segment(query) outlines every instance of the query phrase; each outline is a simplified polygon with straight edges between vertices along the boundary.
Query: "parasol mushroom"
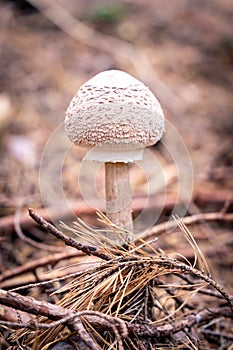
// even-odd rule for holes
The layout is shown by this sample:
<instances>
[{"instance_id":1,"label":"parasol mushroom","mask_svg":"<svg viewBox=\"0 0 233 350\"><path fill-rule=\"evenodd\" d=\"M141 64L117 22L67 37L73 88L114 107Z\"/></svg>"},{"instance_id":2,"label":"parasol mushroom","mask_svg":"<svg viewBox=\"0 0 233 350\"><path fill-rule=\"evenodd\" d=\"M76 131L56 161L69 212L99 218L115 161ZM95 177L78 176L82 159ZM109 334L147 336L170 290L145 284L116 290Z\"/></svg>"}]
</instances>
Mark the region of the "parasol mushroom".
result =
<instances>
[{"instance_id":1,"label":"parasol mushroom","mask_svg":"<svg viewBox=\"0 0 233 350\"><path fill-rule=\"evenodd\" d=\"M132 196L129 179L129 163L137 160L141 160L144 148L154 144L161 139L164 129L164 116L160 105L157 99L149 89L144 84L125 72L117 70L110 70L101 72L82 85L71 101L66 113L65 122L65 130L70 139L74 144L90 149L85 158L88 160L105 162L106 212L106 216L116 225L133 232L133 224L131 210L131 202Z\"/></svg>"}]
</instances>

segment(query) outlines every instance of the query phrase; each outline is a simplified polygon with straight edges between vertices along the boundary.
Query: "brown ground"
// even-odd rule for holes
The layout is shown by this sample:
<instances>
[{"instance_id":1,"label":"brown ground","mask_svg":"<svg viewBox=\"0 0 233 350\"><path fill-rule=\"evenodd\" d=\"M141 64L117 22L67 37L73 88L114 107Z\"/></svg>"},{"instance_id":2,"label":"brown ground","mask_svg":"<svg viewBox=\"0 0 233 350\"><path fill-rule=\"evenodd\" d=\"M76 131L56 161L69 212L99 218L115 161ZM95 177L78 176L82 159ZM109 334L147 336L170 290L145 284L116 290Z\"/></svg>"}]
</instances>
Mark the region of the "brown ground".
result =
<instances>
[{"instance_id":1,"label":"brown ground","mask_svg":"<svg viewBox=\"0 0 233 350\"><path fill-rule=\"evenodd\" d=\"M68 201L78 200L80 205L87 200L95 206L103 208L101 202L94 202L89 171L85 167L81 183L77 185L77 170L81 167L82 151L72 148L62 161L56 162L57 151L69 149L69 141L52 134L57 127L63 132L61 124L70 100L80 85L100 71L114 68L129 72L150 87L160 101L168 121L167 130L161 145L151 150L152 157L157 157L161 168L150 169L150 159L146 158L143 166L144 172L137 166L131 167L131 180L139 211L144 208L139 199L147 197L147 179L152 186L151 195L157 195L156 202L144 210L144 214L138 222L138 231L156 223L159 215L155 209L163 212L158 221L163 221L171 215L172 207L176 202L178 185L184 193L178 199L178 208L183 202L189 206L188 213L227 211L232 212L233 205L232 186L233 153L232 142L233 126L232 111L233 47L232 24L233 9L229 0L174 0L154 1L150 0L90 1L59 0L47 2L53 4L46 18L42 13L29 9L20 10L15 7L14 2L0 1L0 141L1 163L0 171L1 241L0 274L42 256L48 253L40 247L35 248L18 237L20 233L38 243L53 244L53 240L31 224L12 227L14 221L20 224L20 213L26 213L27 207L44 208L41 193L45 196L46 206L60 200L62 188ZM221 222L193 228L192 232L206 256L214 277L229 290L233 287L232 272L232 225ZM161 237L160 247L193 255L179 232L168 237ZM1 286L6 288L34 281L36 277L29 273L14 279L8 278ZM97 224L95 215L85 206L79 211L76 204L76 214L89 223ZM103 169L99 169L96 186L100 199L104 192ZM62 168L62 184L57 192L54 186ZM164 192L173 204L163 209ZM38 184L40 170L47 185ZM31 1L43 11L43 1ZM49 211L50 219L65 219L57 213L54 217ZM47 164L40 160L44 151ZM66 17L66 10L72 16ZM46 146L48 141L55 144ZM193 169L194 179L190 178ZM59 21L59 10L62 14ZM150 216L149 225L146 219ZM44 171L48 169L48 177Z\"/></svg>"}]
</instances>

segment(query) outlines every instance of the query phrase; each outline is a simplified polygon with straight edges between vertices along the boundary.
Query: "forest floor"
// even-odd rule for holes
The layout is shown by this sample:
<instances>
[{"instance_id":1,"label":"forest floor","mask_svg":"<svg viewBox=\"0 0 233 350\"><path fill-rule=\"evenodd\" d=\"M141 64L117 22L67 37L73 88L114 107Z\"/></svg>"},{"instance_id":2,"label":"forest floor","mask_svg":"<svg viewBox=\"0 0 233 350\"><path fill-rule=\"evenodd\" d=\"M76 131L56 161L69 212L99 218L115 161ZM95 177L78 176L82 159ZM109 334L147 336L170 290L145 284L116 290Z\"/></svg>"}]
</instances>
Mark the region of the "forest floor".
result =
<instances>
[{"instance_id":1,"label":"forest floor","mask_svg":"<svg viewBox=\"0 0 233 350\"><path fill-rule=\"evenodd\" d=\"M55 2L32 0L30 5L22 1L0 1L0 151L1 155L0 178L0 288L8 290L73 272L82 268L72 266L81 261L91 265L90 258L78 255L73 249L64 251L64 242L55 239L38 226L28 215L28 208L33 207L42 217L58 226L60 220L70 225L74 217L78 217L86 223L95 227L103 227L96 215L96 208L104 212L104 167L82 162L85 151L72 146L64 133L63 122L66 109L71 99L81 85L101 70L118 69L128 72L140 80L151 89L161 103L166 119L166 131L161 142L146 151L144 161L130 167L130 176L133 192L133 210L137 234L172 220L172 215L194 218L189 228L208 264L213 280L219 283L230 295L233 287L232 269L233 263L232 217L233 213L233 150L232 146L233 124L232 111L233 62L232 7L229 1L173 0L155 1L150 0L88 1L60 0ZM195 250L177 226L172 232L162 230L155 245L158 250L182 255L191 262L195 261ZM233 333L228 319L226 328L220 323L205 334L205 342L195 348L231 349ZM41 288L34 291L24 290L24 295L51 301L47 291ZM0 348L7 349L12 345L7 338L8 332L3 327L0 331ZM154 344L144 344L145 348L152 349ZM69 266L68 272L60 269ZM200 300L204 308L206 301Z\"/></svg>"}]
</instances>

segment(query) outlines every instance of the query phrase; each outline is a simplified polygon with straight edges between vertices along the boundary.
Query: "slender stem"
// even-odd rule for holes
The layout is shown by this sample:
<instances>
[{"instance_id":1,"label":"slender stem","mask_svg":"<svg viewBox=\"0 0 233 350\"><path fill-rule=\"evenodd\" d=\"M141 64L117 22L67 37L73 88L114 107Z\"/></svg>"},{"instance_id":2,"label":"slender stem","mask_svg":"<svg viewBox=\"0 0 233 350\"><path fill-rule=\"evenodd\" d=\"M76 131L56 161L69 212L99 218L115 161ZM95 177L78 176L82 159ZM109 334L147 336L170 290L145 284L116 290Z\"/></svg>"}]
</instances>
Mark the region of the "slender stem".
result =
<instances>
[{"instance_id":1,"label":"slender stem","mask_svg":"<svg viewBox=\"0 0 233 350\"><path fill-rule=\"evenodd\" d=\"M132 192L131 190L129 178L129 168L128 164L121 162L117 163L107 162L105 164L106 198L106 214L111 221L116 225L126 229L132 232L133 230L133 223L131 211Z\"/></svg>"}]
</instances>

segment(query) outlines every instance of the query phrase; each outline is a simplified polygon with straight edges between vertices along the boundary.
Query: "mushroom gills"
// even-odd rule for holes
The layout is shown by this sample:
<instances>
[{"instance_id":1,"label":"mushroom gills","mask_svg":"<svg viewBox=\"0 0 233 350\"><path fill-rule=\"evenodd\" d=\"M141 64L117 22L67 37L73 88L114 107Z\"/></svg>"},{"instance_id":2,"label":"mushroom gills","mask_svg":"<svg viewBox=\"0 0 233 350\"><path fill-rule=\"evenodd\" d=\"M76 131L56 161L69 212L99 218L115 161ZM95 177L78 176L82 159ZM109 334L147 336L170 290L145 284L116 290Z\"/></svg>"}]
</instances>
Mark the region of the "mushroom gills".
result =
<instances>
[{"instance_id":1,"label":"mushroom gills","mask_svg":"<svg viewBox=\"0 0 233 350\"><path fill-rule=\"evenodd\" d=\"M143 156L143 152L144 150L143 148L139 149L128 150L107 150L104 148L93 148L85 155L84 160L94 161L105 162L119 163L118 162L128 163L140 160L142 160Z\"/></svg>"}]
</instances>

